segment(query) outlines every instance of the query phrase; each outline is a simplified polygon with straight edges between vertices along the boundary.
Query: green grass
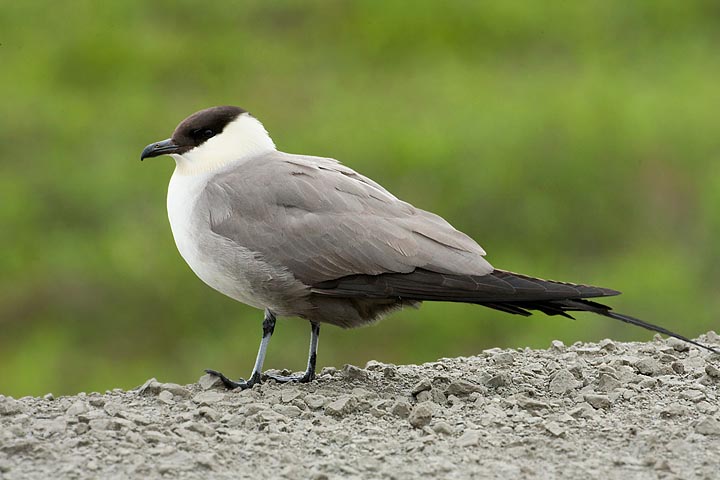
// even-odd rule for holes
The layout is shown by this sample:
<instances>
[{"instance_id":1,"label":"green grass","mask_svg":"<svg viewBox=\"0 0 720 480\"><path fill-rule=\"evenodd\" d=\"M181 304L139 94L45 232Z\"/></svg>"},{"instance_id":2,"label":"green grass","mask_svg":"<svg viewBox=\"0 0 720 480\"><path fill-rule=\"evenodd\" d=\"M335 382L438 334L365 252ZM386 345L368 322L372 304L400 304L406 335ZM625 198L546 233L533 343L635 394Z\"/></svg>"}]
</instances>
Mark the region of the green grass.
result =
<instances>
[{"instance_id":1,"label":"green grass","mask_svg":"<svg viewBox=\"0 0 720 480\"><path fill-rule=\"evenodd\" d=\"M345 2L73 2L60 9L54 3L38 1L5 4L0 20L0 226L0 393L16 395L74 392L136 386L152 375L176 382L192 382L206 366L245 376L252 364L260 332L261 313L220 296L196 279L176 252L165 215L165 191L173 166L167 157L139 164L139 153L147 143L168 137L175 125L190 112L215 104L240 104L262 120L282 150L335 157L382 183L403 199L440 214L481 243L495 266L541 276L610 286L626 293L612 302L618 309L693 336L718 326L720 275L720 140L718 133L720 10L715 2L412 2L389 1ZM469 355L491 346L544 347L552 340L649 339L650 333L584 314L575 321L543 317L519 318L466 305L428 304L419 311L403 312L377 326L354 331L326 328L321 332L320 365L362 364L371 358L392 362L421 362L444 356ZM282 320L269 353L268 367L303 368L308 331L302 321Z\"/></svg>"}]
</instances>

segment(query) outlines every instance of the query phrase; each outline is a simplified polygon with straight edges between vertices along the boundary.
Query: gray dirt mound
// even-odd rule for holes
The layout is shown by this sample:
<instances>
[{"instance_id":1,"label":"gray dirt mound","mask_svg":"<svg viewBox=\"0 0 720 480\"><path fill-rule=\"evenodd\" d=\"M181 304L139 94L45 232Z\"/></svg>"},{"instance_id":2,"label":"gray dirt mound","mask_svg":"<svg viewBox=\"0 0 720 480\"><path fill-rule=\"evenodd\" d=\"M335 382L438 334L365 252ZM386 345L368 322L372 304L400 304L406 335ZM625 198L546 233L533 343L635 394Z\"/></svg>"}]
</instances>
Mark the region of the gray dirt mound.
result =
<instances>
[{"instance_id":1,"label":"gray dirt mound","mask_svg":"<svg viewBox=\"0 0 720 480\"><path fill-rule=\"evenodd\" d=\"M488 350L475 357L446 359L421 365L398 366L371 361L364 367L325 368L314 383L278 385L272 381L246 391L227 392L206 375L198 384L183 386L151 380L134 391L112 391L57 398L0 398L0 479L51 478L355 478L600 478L607 479L720 478L719 357L672 339L665 341L656 338L655 342L578 344L568 347L557 341L547 350ZM711 331L699 341L720 345L720 337Z\"/></svg>"}]
</instances>

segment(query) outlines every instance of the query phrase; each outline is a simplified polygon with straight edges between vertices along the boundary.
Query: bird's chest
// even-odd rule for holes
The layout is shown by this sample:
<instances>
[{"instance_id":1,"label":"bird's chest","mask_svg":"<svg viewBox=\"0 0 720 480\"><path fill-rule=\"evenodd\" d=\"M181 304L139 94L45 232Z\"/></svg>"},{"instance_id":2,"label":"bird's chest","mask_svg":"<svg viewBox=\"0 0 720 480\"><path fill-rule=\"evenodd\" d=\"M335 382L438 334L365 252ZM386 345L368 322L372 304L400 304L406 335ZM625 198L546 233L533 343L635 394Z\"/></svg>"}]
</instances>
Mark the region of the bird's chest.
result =
<instances>
[{"instance_id":1,"label":"bird's chest","mask_svg":"<svg viewBox=\"0 0 720 480\"><path fill-rule=\"evenodd\" d=\"M167 202L168 216L172 232L178 251L191 269L200 279L213 288L225 294L237 299L238 279L228 274L227 268L223 267L223 259L227 254L219 243L218 239L211 232L209 221L198 209L198 201L207 183L207 179L202 176L186 176L174 174L169 184ZM241 298L246 303L250 303L247 298ZM212 242L218 242L218 245L213 245Z\"/></svg>"},{"instance_id":2,"label":"bird's chest","mask_svg":"<svg viewBox=\"0 0 720 480\"><path fill-rule=\"evenodd\" d=\"M167 203L168 216L175 243L181 255L194 271L201 262L199 255L199 243L200 227L196 218L195 207L202 190L207 183L206 179L174 174L171 179L168 190Z\"/></svg>"},{"instance_id":3,"label":"bird's chest","mask_svg":"<svg viewBox=\"0 0 720 480\"><path fill-rule=\"evenodd\" d=\"M255 253L212 232L209 212L202 207L201 196L207 184L207 179L177 175L173 175L169 185L167 203L168 215L174 239L179 252L188 265L198 277L211 287L236 300L258 308L271 308L278 314L294 313L286 304L298 304L298 298L306 295L304 286L287 271L262 261Z\"/></svg>"}]
</instances>

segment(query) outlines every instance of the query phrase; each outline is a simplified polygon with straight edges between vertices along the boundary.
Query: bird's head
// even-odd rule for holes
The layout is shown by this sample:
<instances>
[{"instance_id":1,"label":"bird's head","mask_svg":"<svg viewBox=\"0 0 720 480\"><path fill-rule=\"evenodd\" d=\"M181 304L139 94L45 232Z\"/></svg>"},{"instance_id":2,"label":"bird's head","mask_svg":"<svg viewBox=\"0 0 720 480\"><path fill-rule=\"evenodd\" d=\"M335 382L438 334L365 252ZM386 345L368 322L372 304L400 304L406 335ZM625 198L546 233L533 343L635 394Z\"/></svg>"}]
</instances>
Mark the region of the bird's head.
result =
<instances>
[{"instance_id":1,"label":"bird's head","mask_svg":"<svg viewBox=\"0 0 720 480\"><path fill-rule=\"evenodd\" d=\"M231 106L218 106L199 111L186 118L177 126L171 138L148 145L141 153L141 160L162 155L170 155L175 159L179 173L188 174L213 171L230 163L243 160L258 154L264 153L275 149L275 145L262 124L255 118L242 108Z\"/></svg>"}]
</instances>

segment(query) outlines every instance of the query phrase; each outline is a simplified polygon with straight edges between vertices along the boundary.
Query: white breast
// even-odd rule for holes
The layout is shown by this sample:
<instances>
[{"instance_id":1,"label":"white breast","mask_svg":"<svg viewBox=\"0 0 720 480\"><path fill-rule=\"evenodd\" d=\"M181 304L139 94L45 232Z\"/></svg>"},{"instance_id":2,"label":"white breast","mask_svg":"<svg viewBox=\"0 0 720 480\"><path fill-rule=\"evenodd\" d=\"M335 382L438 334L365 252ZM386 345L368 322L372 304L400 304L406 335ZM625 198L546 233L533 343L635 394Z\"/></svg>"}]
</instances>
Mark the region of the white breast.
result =
<instances>
[{"instance_id":1,"label":"white breast","mask_svg":"<svg viewBox=\"0 0 720 480\"><path fill-rule=\"evenodd\" d=\"M197 231L201 226L192 224L194 207L208 180L210 175L179 175L176 170L171 178L168 189L167 204L168 216L172 232L178 251L193 271L209 285L211 278L206 279L211 272L206 272L207 267L200 257L199 246L197 239L202 232Z\"/></svg>"},{"instance_id":2,"label":"white breast","mask_svg":"<svg viewBox=\"0 0 720 480\"><path fill-rule=\"evenodd\" d=\"M207 184L211 174L183 175L176 169L169 183L167 202L168 217L170 222L172 232L178 251L191 269L201 280L214 289L235 299L254 306L258 306L247 292L247 286L228 275L220 266L216 259L201 250L202 241L207 246L213 237L209 224L196 214L195 205ZM216 254L221 255L220 247Z\"/></svg>"},{"instance_id":3,"label":"white breast","mask_svg":"<svg viewBox=\"0 0 720 480\"><path fill-rule=\"evenodd\" d=\"M284 285L279 291L290 290L301 287L285 272L275 270L259 260L249 251L237 245L229 246L229 242L211 231L209 218L205 219L195 208L197 202L212 174L183 175L176 170L171 179L168 190L167 205L169 221L176 245L180 254L192 270L201 280L214 289L240 302L259 308L272 307L277 313L281 314L289 311L276 296L274 292L257 288L266 285L268 279L275 278ZM261 282L257 278L266 280Z\"/></svg>"}]
</instances>

